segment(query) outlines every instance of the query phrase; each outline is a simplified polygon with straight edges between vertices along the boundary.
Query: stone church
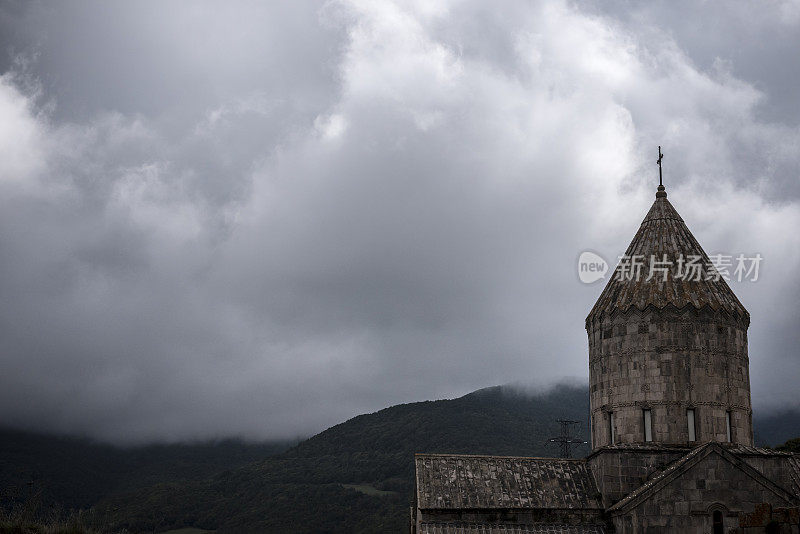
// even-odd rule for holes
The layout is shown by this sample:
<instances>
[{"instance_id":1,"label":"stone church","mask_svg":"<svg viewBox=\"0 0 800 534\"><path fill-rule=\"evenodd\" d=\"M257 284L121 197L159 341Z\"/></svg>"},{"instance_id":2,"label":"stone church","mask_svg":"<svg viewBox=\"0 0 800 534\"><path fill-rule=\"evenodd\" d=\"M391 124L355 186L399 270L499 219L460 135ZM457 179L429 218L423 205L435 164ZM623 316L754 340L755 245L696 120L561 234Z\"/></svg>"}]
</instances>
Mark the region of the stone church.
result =
<instances>
[{"instance_id":1,"label":"stone church","mask_svg":"<svg viewBox=\"0 0 800 534\"><path fill-rule=\"evenodd\" d=\"M750 316L668 200L665 188L659 185L654 202L615 271L585 321L589 350L591 455L583 459L427 454L415 455L415 496L411 514L411 534L583 534L653 532L702 533L800 532L800 455L754 447L747 342ZM705 267L705 272L688 272L689 265Z\"/></svg>"}]
</instances>

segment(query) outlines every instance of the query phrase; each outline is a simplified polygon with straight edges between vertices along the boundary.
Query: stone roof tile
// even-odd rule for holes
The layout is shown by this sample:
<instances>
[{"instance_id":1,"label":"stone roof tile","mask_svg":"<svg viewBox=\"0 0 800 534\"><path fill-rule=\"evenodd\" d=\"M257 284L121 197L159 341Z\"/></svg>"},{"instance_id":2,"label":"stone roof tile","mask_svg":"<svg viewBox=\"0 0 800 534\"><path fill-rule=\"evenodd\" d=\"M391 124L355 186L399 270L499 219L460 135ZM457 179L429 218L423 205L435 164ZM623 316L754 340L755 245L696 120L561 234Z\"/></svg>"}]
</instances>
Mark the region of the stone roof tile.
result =
<instances>
[{"instance_id":1,"label":"stone roof tile","mask_svg":"<svg viewBox=\"0 0 800 534\"><path fill-rule=\"evenodd\" d=\"M450 509L533 508L577 509L600 509L599 494L590 470L584 460L545 458L459 455L417 454L415 458L417 483L417 502L420 509Z\"/></svg>"},{"instance_id":2,"label":"stone roof tile","mask_svg":"<svg viewBox=\"0 0 800 534\"><path fill-rule=\"evenodd\" d=\"M680 309L689 306L699 309L705 307L726 312L749 323L749 314L722 277L707 277L707 267L711 261L675 209L667 199L664 190L660 192L625 253L625 258L638 257L642 264L639 276L619 276L623 274L631 275L630 264L624 272L622 262L618 265L588 316L587 321L615 311L627 311L631 306L643 310L651 306L660 309L670 306ZM679 276L679 258L686 260L694 256L700 257L698 262L703 265L703 275L698 281L693 277ZM665 281L662 271L654 270L652 277L648 280L652 258L660 262L665 257L672 265L652 265L656 268L665 267L669 270ZM733 275L733 267L728 274Z\"/></svg>"}]
</instances>

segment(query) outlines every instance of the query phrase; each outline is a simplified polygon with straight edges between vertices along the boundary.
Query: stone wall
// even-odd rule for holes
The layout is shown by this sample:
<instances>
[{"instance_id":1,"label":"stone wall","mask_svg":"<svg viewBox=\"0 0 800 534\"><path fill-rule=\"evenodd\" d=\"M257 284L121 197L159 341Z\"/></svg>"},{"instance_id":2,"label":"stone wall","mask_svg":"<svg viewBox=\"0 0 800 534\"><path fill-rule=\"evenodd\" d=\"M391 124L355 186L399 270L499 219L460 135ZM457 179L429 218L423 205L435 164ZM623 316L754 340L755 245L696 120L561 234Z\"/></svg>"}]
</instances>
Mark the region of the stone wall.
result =
<instances>
[{"instance_id":1,"label":"stone wall","mask_svg":"<svg viewBox=\"0 0 800 534\"><path fill-rule=\"evenodd\" d=\"M734 451L736 455L765 476L788 491L800 496L800 454L794 454L764 449L757 449L752 451Z\"/></svg>"},{"instance_id":2,"label":"stone wall","mask_svg":"<svg viewBox=\"0 0 800 534\"><path fill-rule=\"evenodd\" d=\"M416 520L417 528L421 522L449 522L512 525L557 524L577 525L586 524L603 524L602 510L550 509L508 509L492 508L494 509L454 510L418 510Z\"/></svg>"},{"instance_id":3,"label":"stone wall","mask_svg":"<svg viewBox=\"0 0 800 534\"><path fill-rule=\"evenodd\" d=\"M773 508L769 503L762 503L751 513L740 513L738 520L739 526L734 530L734 534L800 534L800 508L796 507Z\"/></svg>"},{"instance_id":4,"label":"stone wall","mask_svg":"<svg viewBox=\"0 0 800 534\"><path fill-rule=\"evenodd\" d=\"M595 451L587 459L601 495L604 508L609 507L642 485L652 476L658 473L668 464L684 455L690 449L677 447L673 448L658 447L637 449L632 447L623 449L610 447Z\"/></svg>"},{"instance_id":5,"label":"stone wall","mask_svg":"<svg viewBox=\"0 0 800 534\"><path fill-rule=\"evenodd\" d=\"M773 506L792 506L790 502L756 481L744 471L735 467L727 460L716 454L710 454L654 494L623 512L617 513L611 517L617 534L631 534L640 532L657 533L662 532L696 534L713 532L713 512L720 512L725 533L738 526L739 513L752 511L758 505L765 502Z\"/></svg>"},{"instance_id":6,"label":"stone wall","mask_svg":"<svg viewBox=\"0 0 800 534\"><path fill-rule=\"evenodd\" d=\"M731 442L750 446L753 442L750 398L749 365L747 350L747 325L721 312L687 306L682 311L670 306L660 309L651 306L643 311L632 307L628 311L602 315L586 323L589 340L589 364L592 444L594 449L611 444L610 418L613 413L616 444L645 442L643 409L650 409L653 443L691 445L707 441L727 442L726 412L731 413ZM687 413L689 407L695 410L695 441L690 443Z\"/></svg>"}]
</instances>

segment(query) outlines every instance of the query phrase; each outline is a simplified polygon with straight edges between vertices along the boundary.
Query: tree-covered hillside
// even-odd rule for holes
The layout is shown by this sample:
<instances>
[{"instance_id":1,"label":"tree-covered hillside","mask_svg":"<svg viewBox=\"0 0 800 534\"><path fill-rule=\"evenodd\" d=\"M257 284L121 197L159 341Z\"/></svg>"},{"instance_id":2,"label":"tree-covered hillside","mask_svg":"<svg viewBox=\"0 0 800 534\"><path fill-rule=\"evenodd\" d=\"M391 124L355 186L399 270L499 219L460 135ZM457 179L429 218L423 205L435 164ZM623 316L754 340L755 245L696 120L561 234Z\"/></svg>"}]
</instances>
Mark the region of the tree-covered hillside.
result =
<instances>
[{"instance_id":1,"label":"tree-covered hillside","mask_svg":"<svg viewBox=\"0 0 800 534\"><path fill-rule=\"evenodd\" d=\"M547 440L558 433L558 418L588 421L588 392L586 388L560 385L546 392L536 394L507 387L486 388L457 399L411 403L391 407L372 414L362 415L324 431L281 454L192 485L164 485L105 501L100 508L108 513L113 525L134 531L193 526L225 532L276 532L311 533L362 532L401 532L406 528L413 487L413 453L418 452L437 452L510 455L555 456L558 452ZM800 428L792 428L793 418L767 416L757 420L757 428L780 441L800 434ZM587 440L587 424L576 425L576 432ZM588 446L576 449L575 456L588 454Z\"/></svg>"},{"instance_id":2,"label":"tree-covered hillside","mask_svg":"<svg viewBox=\"0 0 800 534\"><path fill-rule=\"evenodd\" d=\"M292 445L288 442L247 443L240 440L226 440L188 444L171 444L130 447L125 448L74 437L48 435L9 429L0 429L0 507L8 507L20 502L35 499L40 507L86 508L109 496L170 481L204 479L221 472L245 465L283 451Z\"/></svg>"},{"instance_id":3,"label":"tree-covered hillside","mask_svg":"<svg viewBox=\"0 0 800 534\"><path fill-rule=\"evenodd\" d=\"M432 452L510 455L555 456L559 451L546 441L559 432L558 418L588 421L588 392L585 387L558 386L546 392L534 393L507 387L486 388L457 399L403 404L348 420L290 448L280 444L251 445L235 442L195 445L168 445L123 449L70 438L56 438L9 432L0 433L0 482L6 505L10 496L24 497L32 479L41 491L42 501L72 507L93 507L96 530L151 532L189 526L224 532L370 532L397 532L406 529L413 486L413 453ZM794 412L755 417L757 441L766 435L773 446L800 435L800 417ZM585 422L575 427L578 436L589 439ZM576 450L575 456L585 455L589 449L587 445Z\"/></svg>"},{"instance_id":4,"label":"tree-covered hillside","mask_svg":"<svg viewBox=\"0 0 800 534\"><path fill-rule=\"evenodd\" d=\"M557 417L586 421L588 416L588 396L584 387L559 386L545 393L533 395L508 388L495 387L481 390L457 399L404 404L354 418L319 434L281 454L190 486L183 484L164 485L107 500L100 506L113 520L113 525L136 531L191 526L228 532L398 532L406 528L413 483L413 453L418 452L438 452L513 455L553 456L559 452L546 441L559 432ZM589 450L585 446L575 454L584 455ZM585 425L578 432L586 438Z\"/></svg>"}]
</instances>

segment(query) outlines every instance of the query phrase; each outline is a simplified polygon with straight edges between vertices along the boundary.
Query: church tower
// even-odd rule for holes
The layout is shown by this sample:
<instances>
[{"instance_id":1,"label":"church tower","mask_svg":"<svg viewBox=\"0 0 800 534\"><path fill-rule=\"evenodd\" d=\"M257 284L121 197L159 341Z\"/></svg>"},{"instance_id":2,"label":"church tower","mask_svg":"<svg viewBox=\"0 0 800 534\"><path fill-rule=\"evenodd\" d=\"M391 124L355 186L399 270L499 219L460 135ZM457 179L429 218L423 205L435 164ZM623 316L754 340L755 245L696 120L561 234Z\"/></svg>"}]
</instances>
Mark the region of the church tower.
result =
<instances>
[{"instance_id":1,"label":"church tower","mask_svg":"<svg viewBox=\"0 0 800 534\"><path fill-rule=\"evenodd\" d=\"M623 534L646 532L690 534L772 532L797 532L800 507L800 454L753 447L747 341L750 317L724 279L736 270L715 258L715 266L669 201L661 183L654 202L586 320L589 347L590 421L593 451L584 459L433 454L415 455L415 490L411 526L412 534L500 532Z\"/></svg>"},{"instance_id":2,"label":"church tower","mask_svg":"<svg viewBox=\"0 0 800 534\"><path fill-rule=\"evenodd\" d=\"M800 454L753 447L747 338L750 316L724 279L736 270L715 258L715 266L669 201L661 183L653 204L586 320L589 348L590 420L593 451L584 459L438 454L415 455L415 490L411 526L412 534L499 532L625 534L648 532L687 534L773 532L797 532L800 507Z\"/></svg>"},{"instance_id":3,"label":"church tower","mask_svg":"<svg viewBox=\"0 0 800 534\"><path fill-rule=\"evenodd\" d=\"M747 340L749 314L717 270L670 202L664 187L659 185L654 202L608 283L586 319L589 347L589 366L592 446L594 450L611 445L641 444L691 446L709 441L749 446L753 444Z\"/></svg>"}]
</instances>

